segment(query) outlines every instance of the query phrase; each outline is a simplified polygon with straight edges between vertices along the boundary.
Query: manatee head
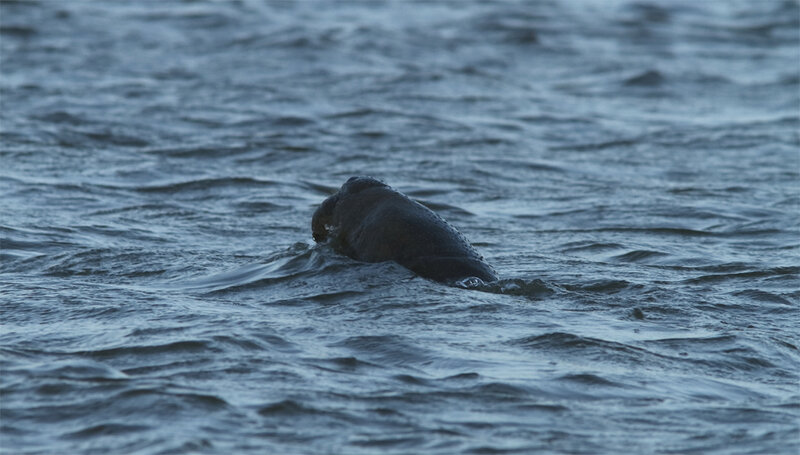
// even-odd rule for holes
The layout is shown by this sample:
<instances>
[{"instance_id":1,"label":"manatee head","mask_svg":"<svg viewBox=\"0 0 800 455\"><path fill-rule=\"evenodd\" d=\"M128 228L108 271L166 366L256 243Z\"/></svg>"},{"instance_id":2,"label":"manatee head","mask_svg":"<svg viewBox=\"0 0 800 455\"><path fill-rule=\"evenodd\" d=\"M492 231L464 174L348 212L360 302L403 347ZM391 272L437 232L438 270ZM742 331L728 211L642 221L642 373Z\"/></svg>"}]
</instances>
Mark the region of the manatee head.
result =
<instances>
[{"instance_id":1,"label":"manatee head","mask_svg":"<svg viewBox=\"0 0 800 455\"><path fill-rule=\"evenodd\" d=\"M339 191L339 194L346 195L351 195L356 194L365 189L373 187L388 187L388 185L378 179L367 176L355 176L348 179L342 186Z\"/></svg>"},{"instance_id":2,"label":"manatee head","mask_svg":"<svg viewBox=\"0 0 800 455\"><path fill-rule=\"evenodd\" d=\"M389 187L385 183L375 178L367 176L355 176L348 179L346 183L342 185L339 191L325 200L315 212L312 218L312 233L313 239L317 242L323 242L327 239L329 228L332 224L333 216L335 212L337 204L342 200L358 193L368 188L377 187Z\"/></svg>"}]
</instances>

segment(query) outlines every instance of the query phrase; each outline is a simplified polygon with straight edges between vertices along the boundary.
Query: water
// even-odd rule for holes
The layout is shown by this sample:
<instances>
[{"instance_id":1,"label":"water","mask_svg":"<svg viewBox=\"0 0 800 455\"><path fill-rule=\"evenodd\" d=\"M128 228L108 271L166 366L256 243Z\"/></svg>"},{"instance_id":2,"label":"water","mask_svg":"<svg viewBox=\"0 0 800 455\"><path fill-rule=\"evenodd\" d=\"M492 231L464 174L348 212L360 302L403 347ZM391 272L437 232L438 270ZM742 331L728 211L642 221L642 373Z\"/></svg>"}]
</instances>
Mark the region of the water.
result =
<instances>
[{"instance_id":1,"label":"water","mask_svg":"<svg viewBox=\"0 0 800 455\"><path fill-rule=\"evenodd\" d=\"M0 423L3 454L329 453L612 453L795 454L800 450L799 317L800 17L797 1L646 2L574 0L512 3L387 2L3 2L0 6L0 302L2 306ZM480 292L422 280L394 263L359 264L311 241L310 219L318 204L352 175L371 174L430 206L462 231L504 279Z\"/></svg>"}]
</instances>

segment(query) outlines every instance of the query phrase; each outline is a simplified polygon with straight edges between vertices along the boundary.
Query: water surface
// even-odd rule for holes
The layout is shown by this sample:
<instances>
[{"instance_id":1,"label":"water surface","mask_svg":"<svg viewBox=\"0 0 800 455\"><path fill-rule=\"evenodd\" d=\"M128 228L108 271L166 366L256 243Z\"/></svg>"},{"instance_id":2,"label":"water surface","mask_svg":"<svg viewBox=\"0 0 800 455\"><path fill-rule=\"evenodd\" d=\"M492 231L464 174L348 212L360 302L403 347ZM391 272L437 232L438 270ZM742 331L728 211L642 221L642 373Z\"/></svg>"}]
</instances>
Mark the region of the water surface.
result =
<instances>
[{"instance_id":1,"label":"water surface","mask_svg":"<svg viewBox=\"0 0 800 455\"><path fill-rule=\"evenodd\" d=\"M800 449L798 205L800 94L798 3L791 1L575 1L453 3L445 2L3 2L0 6L0 369L0 449L11 454L325 453L612 453L795 454ZM372 174L434 209L464 233L504 279L481 292L430 283L394 263L360 264L312 242L309 220L317 205L354 174Z\"/></svg>"}]
</instances>

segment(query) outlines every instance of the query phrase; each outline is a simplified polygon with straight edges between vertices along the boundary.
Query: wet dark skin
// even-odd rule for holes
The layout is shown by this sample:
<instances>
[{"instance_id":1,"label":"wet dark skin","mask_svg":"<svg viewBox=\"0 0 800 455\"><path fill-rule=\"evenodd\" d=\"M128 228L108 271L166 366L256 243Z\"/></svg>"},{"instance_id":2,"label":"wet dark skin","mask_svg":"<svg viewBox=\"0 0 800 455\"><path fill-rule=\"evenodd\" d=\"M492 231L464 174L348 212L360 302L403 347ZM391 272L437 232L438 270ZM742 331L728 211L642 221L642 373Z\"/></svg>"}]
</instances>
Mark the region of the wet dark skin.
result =
<instances>
[{"instance_id":1,"label":"wet dark skin","mask_svg":"<svg viewBox=\"0 0 800 455\"><path fill-rule=\"evenodd\" d=\"M492 267L488 265L461 233L434 212L378 180L370 177L360 176L350 178L337 193L325 200L312 217L312 232L314 240L319 243L329 240L334 249L354 259L367 262L395 261L421 276L438 282L451 283L473 277L489 282L499 279Z\"/></svg>"}]
</instances>

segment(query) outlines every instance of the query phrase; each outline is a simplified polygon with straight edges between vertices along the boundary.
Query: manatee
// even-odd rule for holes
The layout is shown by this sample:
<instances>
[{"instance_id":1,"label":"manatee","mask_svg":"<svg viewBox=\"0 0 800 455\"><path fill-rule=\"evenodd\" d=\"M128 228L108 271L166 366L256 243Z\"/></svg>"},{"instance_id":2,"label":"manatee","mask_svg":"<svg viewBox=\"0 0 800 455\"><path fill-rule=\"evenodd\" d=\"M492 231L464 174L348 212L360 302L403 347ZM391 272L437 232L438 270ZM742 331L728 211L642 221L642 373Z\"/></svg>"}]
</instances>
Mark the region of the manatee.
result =
<instances>
[{"instance_id":1,"label":"manatee","mask_svg":"<svg viewBox=\"0 0 800 455\"><path fill-rule=\"evenodd\" d=\"M439 282L451 284L474 278L487 282L497 281L498 277L493 269L458 230L433 211L377 179L366 176L355 176L347 180L337 193L327 198L312 216L312 234L315 241L319 243L328 241L335 250L355 260L367 262L395 261L420 276Z\"/></svg>"}]
</instances>

